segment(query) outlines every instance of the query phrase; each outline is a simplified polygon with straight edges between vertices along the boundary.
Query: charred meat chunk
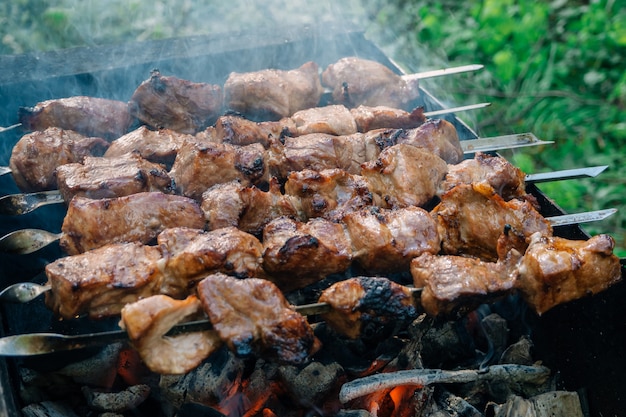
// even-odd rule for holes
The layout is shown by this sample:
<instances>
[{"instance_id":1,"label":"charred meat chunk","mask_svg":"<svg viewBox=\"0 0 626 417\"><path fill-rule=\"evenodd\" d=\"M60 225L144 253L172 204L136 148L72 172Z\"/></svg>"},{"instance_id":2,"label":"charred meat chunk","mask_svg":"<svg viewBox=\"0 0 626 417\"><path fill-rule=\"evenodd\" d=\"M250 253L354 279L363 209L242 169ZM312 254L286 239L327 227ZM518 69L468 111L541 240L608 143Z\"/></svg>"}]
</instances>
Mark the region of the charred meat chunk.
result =
<instances>
[{"instance_id":1,"label":"charred meat chunk","mask_svg":"<svg viewBox=\"0 0 626 417\"><path fill-rule=\"evenodd\" d=\"M571 240L559 237L544 236L540 233L534 233L530 238L530 242L519 267L519 277L516 286L521 290L524 300L539 314L544 313L557 305L601 292L621 280L621 268L619 259L613 252L615 244L613 238L607 235L599 235L592 237L588 240Z\"/></svg>"},{"instance_id":2,"label":"charred meat chunk","mask_svg":"<svg viewBox=\"0 0 626 417\"><path fill-rule=\"evenodd\" d=\"M138 352L142 360L151 371L161 374L181 374L186 373L198 366L202 361L221 346L221 340L215 331L210 330L185 333L172 336L166 336L173 326L179 323L190 320L197 316L201 316L203 312L202 305L198 298L192 295L183 300L177 300L164 295L155 295L127 305L121 310L120 327L126 330L132 345Z\"/></svg>"},{"instance_id":3,"label":"charred meat chunk","mask_svg":"<svg viewBox=\"0 0 626 417\"><path fill-rule=\"evenodd\" d=\"M366 132L378 129L388 128L399 129L412 129L418 127L426 122L426 118L422 107L418 107L410 112L401 109L385 106L365 106L361 105L350 110L357 126L358 132Z\"/></svg>"},{"instance_id":4,"label":"charred meat chunk","mask_svg":"<svg viewBox=\"0 0 626 417\"><path fill-rule=\"evenodd\" d=\"M127 103L115 100L93 97L79 96L56 99L41 102L31 108L19 108L19 120L25 129L42 131L52 127L75 131L83 135L99 137L111 140L119 137L128 131L133 121Z\"/></svg>"},{"instance_id":5,"label":"charred meat chunk","mask_svg":"<svg viewBox=\"0 0 626 417\"><path fill-rule=\"evenodd\" d=\"M449 122L443 119L431 119L414 129L408 129L400 132L396 135L394 144L407 144L426 149L443 159L449 164L456 164L463 160L463 150L455 127Z\"/></svg>"},{"instance_id":6,"label":"charred meat chunk","mask_svg":"<svg viewBox=\"0 0 626 417\"><path fill-rule=\"evenodd\" d=\"M337 104L343 104L349 107L356 107L360 105L375 106L386 106L398 108L404 108L412 101L419 97L419 87L417 81L408 81L382 64L374 61L353 57L345 57L328 66L322 73L322 84L332 90L333 101Z\"/></svg>"},{"instance_id":7,"label":"charred meat chunk","mask_svg":"<svg viewBox=\"0 0 626 417\"><path fill-rule=\"evenodd\" d=\"M221 86L204 83L196 83L171 76L162 76L159 71L154 70L151 74L150 78L141 83L131 97L128 106L132 115L146 124L156 129L167 128L178 132L193 134L205 128L214 123L222 108L222 90Z\"/></svg>"},{"instance_id":8,"label":"charred meat chunk","mask_svg":"<svg viewBox=\"0 0 626 417\"><path fill-rule=\"evenodd\" d=\"M95 200L82 197L76 197L72 199L62 225L63 234L60 241L60 245L68 254L72 255L84 252L112 243L134 242L149 243L156 238L158 234L167 228L184 227L203 229L205 224L204 215L196 201L185 197L157 192L145 192L117 198Z\"/></svg>"},{"instance_id":9,"label":"charred meat chunk","mask_svg":"<svg viewBox=\"0 0 626 417\"><path fill-rule=\"evenodd\" d=\"M327 324L339 333L349 338L354 339L360 338L369 339L380 337L386 337L405 327L418 317L418 313L411 289L396 283L386 278L378 277L363 277L359 276L336 283L324 290L319 298L319 303L327 303L331 309L329 313L324 313L323 317Z\"/></svg>"},{"instance_id":10,"label":"charred meat chunk","mask_svg":"<svg viewBox=\"0 0 626 417\"><path fill-rule=\"evenodd\" d=\"M58 188L65 201L69 202L74 196L81 196L95 199L120 197L142 192L159 191L167 193L172 192L173 185L171 177L162 165L153 163L144 159L136 153L132 153L113 158L97 157L85 157L82 163L72 163L59 166L56 170Z\"/></svg>"},{"instance_id":11,"label":"charred meat chunk","mask_svg":"<svg viewBox=\"0 0 626 417\"><path fill-rule=\"evenodd\" d=\"M215 135L217 142L242 146L257 143L261 144L264 148L268 148L270 137L279 138L282 136L292 136L297 134L294 122L289 118L284 118L278 121L255 122L247 119L239 115L231 114L227 114L218 118L215 124Z\"/></svg>"},{"instance_id":12,"label":"charred meat chunk","mask_svg":"<svg viewBox=\"0 0 626 417\"><path fill-rule=\"evenodd\" d=\"M57 178L54 171L61 165L71 163L81 163L86 156L99 156L103 154L110 144L103 139L96 137L87 137L74 131L66 130L56 127L51 127L41 131L37 131L24 135L13 148L9 163L14 180L22 192L31 192L57 189Z\"/></svg>"},{"instance_id":13,"label":"charred meat chunk","mask_svg":"<svg viewBox=\"0 0 626 417\"><path fill-rule=\"evenodd\" d=\"M229 348L239 356L246 357L255 354L268 358L276 359L282 363L298 365L308 360L318 347L319 343L305 317L296 312L294 307L288 303L279 289L272 283L266 280L255 278L241 280L222 274L214 274L208 276L198 284L198 295L207 314L214 328Z\"/></svg>"},{"instance_id":14,"label":"charred meat chunk","mask_svg":"<svg viewBox=\"0 0 626 417\"><path fill-rule=\"evenodd\" d=\"M163 274L161 267L162 254L158 248L135 243L111 244L82 254L61 258L47 265L45 270L51 290L45 293L45 304L58 316L68 320L87 313L93 319L118 314L127 303L158 293Z\"/></svg>"},{"instance_id":15,"label":"charred meat chunk","mask_svg":"<svg viewBox=\"0 0 626 417\"><path fill-rule=\"evenodd\" d=\"M306 62L297 69L289 70L269 69L244 73L231 73L224 85L224 99L226 107L254 120L277 120L291 115L300 110L317 106L323 91L319 78L318 65L313 62Z\"/></svg>"}]
</instances>

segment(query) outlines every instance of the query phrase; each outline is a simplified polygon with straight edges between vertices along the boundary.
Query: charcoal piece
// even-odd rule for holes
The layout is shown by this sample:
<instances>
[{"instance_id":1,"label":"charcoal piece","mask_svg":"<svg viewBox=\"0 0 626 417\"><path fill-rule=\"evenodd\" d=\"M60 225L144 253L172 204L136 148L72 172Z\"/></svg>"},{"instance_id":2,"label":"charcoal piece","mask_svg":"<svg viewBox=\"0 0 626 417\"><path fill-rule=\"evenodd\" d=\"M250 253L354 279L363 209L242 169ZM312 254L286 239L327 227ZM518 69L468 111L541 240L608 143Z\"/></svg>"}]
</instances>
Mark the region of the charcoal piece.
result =
<instances>
[{"instance_id":1,"label":"charcoal piece","mask_svg":"<svg viewBox=\"0 0 626 417\"><path fill-rule=\"evenodd\" d=\"M307 407L311 407L321 403L321 402L340 382L344 372L343 368L336 362L325 364L318 362L313 362L302 369L292 366L280 366L279 372L284 384L295 402Z\"/></svg>"}]
</instances>

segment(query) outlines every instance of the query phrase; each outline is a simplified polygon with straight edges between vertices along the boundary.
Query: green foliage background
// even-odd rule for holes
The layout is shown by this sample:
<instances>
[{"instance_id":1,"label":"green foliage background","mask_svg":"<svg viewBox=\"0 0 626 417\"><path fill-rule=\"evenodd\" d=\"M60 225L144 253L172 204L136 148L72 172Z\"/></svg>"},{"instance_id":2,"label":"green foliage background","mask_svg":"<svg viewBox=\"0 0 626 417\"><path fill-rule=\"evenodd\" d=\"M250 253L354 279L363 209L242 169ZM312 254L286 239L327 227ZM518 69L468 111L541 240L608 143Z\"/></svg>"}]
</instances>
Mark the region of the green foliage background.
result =
<instances>
[{"instance_id":1,"label":"green foliage background","mask_svg":"<svg viewBox=\"0 0 626 417\"><path fill-rule=\"evenodd\" d=\"M486 67L482 72L425 81L425 86L437 96L457 105L488 101L493 105L472 115L461 114L483 136L528 132L556 143L550 146L503 153L527 173L607 164L611 168L596 179L572 180L544 184L540 187L568 212L614 207L622 210L606 221L585 226L591 234L606 232L617 238L619 256L626 256L626 166L626 8L622 0L569 1L565 0L465 0L361 0L308 2L304 0L233 0L226 2L207 0L172 0L167 2L131 0L88 1L68 0L14 0L0 4L0 54L17 54L35 50L50 50L75 46L107 44L248 29L259 27L280 29L280 25L315 24L342 21L359 25L407 71L412 71L481 62Z\"/></svg>"}]
</instances>

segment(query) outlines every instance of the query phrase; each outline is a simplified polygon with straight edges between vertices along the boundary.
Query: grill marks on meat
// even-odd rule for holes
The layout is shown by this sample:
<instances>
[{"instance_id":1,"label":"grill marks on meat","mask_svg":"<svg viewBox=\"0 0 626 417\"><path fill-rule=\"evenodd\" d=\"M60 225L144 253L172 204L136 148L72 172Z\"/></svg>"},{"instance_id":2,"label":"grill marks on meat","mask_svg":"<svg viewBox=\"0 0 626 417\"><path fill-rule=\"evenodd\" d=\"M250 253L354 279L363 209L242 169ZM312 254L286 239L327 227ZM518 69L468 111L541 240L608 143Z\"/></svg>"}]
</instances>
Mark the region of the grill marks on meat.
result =
<instances>
[{"instance_id":1,"label":"grill marks on meat","mask_svg":"<svg viewBox=\"0 0 626 417\"><path fill-rule=\"evenodd\" d=\"M117 314L126 304L153 294L158 293L163 274L161 267L161 251L157 248L135 243L112 244L78 255L61 258L47 265L45 270L51 290L46 293L45 298L46 305L58 316L69 319L87 312L92 319Z\"/></svg>"},{"instance_id":2,"label":"grill marks on meat","mask_svg":"<svg viewBox=\"0 0 626 417\"><path fill-rule=\"evenodd\" d=\"M85 157L82 163L73 163L60 166L56 169L58 188L65 201L69 202L74 196L82 196L95 199L121 197L142 192L159 191L168 193L172 191L172 179L164 167L146 160L136 153L132 153L113 158L97 157Z\"/></svg>"},{"instance_id":3,"label":"grill marks on meat","mask_svg":"<svg viewBox=\"0 0 626 417\"><path fill-rule=\"evenodd\" d=\"M101 98L81 96L73 97L56 99L40 102L33 107L20 108L18 113L19 121L25 129L30 130L42 131L52 127L74 131L87 136L94 136L112 140L122 135L128 131L132 123L132 118L126 102Z\"/></svg>"},{"instance_id":4,"label":"grill marks on meat","mask_svg":"<svg viewBox=\"0 0 626 417\"><path fill-rule=\"evenodd\" d=\"M609 235L597 235L585 241L581 240L570 240L558 237L545 236L539 233L531 235L529 245L519 267L519 275L517 286L521 291L526 302L533 307L538 314L542 314L557 305L604 291L608 287L621 280L621 269L619 258L613 254L615 242Z\"/></svg>"},{"instance_id":5,"label":"grill marks on meat","mask_svg":"<svg viewBox=\"0 0 626 417\"><path fill-rule=\"evenodd\" d=\"M204 308L214 328L218 332L220 337L238 356L245 357L255 353L267 357L275 357L278 361L290 364L303 364L318 347L319 343L306 319L301 315L288 303L279 289L269 281L255 278L241 280L221 274L214 274L208 276L198 284L198 294Z\"/></svg>"},{"instance_id":6,"label":"grill marks on meat","mask_svg":"<svg viewBox=\"0 0 626 417\"><path fill-rule=\"evenodd\" d=\"M354 57L345 57L327 67L322 74L322 84L332 90L333 102L350 107L355 107L359 105L380 106L386 106L402 108L419 96L418 82L408 82L385 66L375 61L367 60Z\"/></svg>"},{"instance_id":7,"label":"grill marks on meat","mask_svg":"<svg viewBox=\"0 0 626 417\"><path fill-rule=\"evenodd\" d=\"M103 139L96 137L87 137L74 131L66 130L56 127L51 127L41 131L37 131L24 135L13 148L9 163L15 182L23 192L30 192L57 189L56 168L64 164L82 162L85 157L102 155L110 144Z\"/></svg>"},{"instance_id":8,"label":"grill marks on meat","mask_svg":"<svg viewBox=\"0 0 626 417\"><path fill-rule=\"evenodd\" d=\"M179 132L193 134L207 127L213 123L221 112L223 95L221 86L204 83L196 83L170 76L162 76L159 71L152 71L150 78L141 83L133 94L128 104L131 114L148 125L156 129L165 128Z\"/></svg>"},{"instance_id":9,"label":"grill marks on meat","mask_svg":"<svg viewBox=\"0 0 626 417\"><path fill-rule=\"evenodd\" d=\"M277 120L291 115L300 110L317 106L323 91L319 77L319 66L313 62L306 62L297 69L289 70L270 69L245 73L231 73L224 85L224 99L226 107L254 120Z\"/></svg>"},{"instance_id":10,"label":"grill marks on meat","mask_svg":"<svg viewBox=\"0 0 626 417\"><path fill-rule=\"evenodd\" d=\"M221 346L221 340L215 331L206 331L185 333L174 336L166 336L173 326L181 322L188 321L197 316L201 316L203 312L200 300L195 296L190 296L183 300L176 300L164 295L155 295L127 305L121 310L121 317L120 326L127 331L131 343L149 369L159 374L182 374L188 372L196 367L206 358Z\"/></svg>"},{"instance_id":11,"label":"grill marks on meat","mask_svg":"<svg viewBox=\"0 0 626 417\"><path fill-rule=\"evenodd\" d=\"M60 241L61 247L70 255L81 253L112 243L132 242L136 241L145 244L149 243L156 238L158 234L167 228L184 227L203 229L205 225L204 215L197 202L186 197L166 194L158 192L147 192L134 194L121 198L95 200L81 197L72 198L62 226L63 235Z\"/></svg>"},{"instance_id":12,"label":"grill marks on meat","mask_svg":"<svg viewBox=\"0 0 626 417\"><path fill-rule=\"evenodd\" d=\"M376 277L355 277L334 284L324 290L319 298L319 302L327 303L332 310L322 316L328 325L341 334L352 339L363 338L368 339L386 337L397 330L405 327L418 317L418 311L411 290L386 278Z\"/></svg>"},{"instance_id":13,"label":"grill marks on meat","mask_svg":"<svg viewBox=\"0 0 626 417\"><path fill-rule=\"evenodd\" d=\"M529 202L517 200L505 201L490 185L480 183L458 185L442 195L440 203L433 209L432 214L437 223L438 230L442 240L442 249L445 254L474 256L487 261L495 261L498 257L498 239L506 229L510 232L519 235L517 250L521 253L525 251L528 239L533 233L538 232L545 236L550 236L552 232L552 227Z\"/></svg>"}]
</instances>

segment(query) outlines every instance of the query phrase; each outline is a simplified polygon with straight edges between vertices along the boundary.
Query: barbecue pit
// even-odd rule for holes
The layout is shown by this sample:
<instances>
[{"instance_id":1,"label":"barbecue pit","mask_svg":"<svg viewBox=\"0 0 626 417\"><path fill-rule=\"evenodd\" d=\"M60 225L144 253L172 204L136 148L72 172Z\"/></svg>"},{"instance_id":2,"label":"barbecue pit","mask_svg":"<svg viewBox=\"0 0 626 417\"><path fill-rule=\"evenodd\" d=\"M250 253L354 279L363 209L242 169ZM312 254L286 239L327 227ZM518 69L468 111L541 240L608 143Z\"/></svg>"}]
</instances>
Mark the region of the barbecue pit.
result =
<instances>
[{"instance_id":1,"label":"barbecue pit","mask_svg":"<svg viewBox=\"0 0 626 417\"><path fill-rule=\"evenodd\" d=\"M345 56L357 56L378 61L400 72L397 66L358 30L346 28L285 28L277 33L242 33L223 36L176 39L115 47L85 48L51 53L0 58L0 66L14 70L3 71L0 77L0 94L3 103L0 125L7 126L15 123L16 109L48 99L78 95L98 96L126 101L135 89L155 67L163 73L194 81L221 84L231 71L245 72L266 68L291 69L310 59L323 67ZM564 387L569 390L582 390L589 401L590 415L617 415L626 405L626 365L621 351L625 343L625 323L615 318L624 317L624 284L618 284L605 293L561 306L539 318L531 317L530 327L537 358L543 360L545 365L561 374ZM106 329L114 325L114 321L92 322L57 322L39 301L26 305L1 307L2 335L50 331L72 334L79 334ZM36 278L45 264L63 255L59 248L54 245L32 255L16 256L0 254L0 280L3 286ZM0 387L3 393L0 408L6 415L19 415L20 406L18 375L23 366L45 369L52 359L44 357L25 360L1 360ZM1 219L0 235L24 228L39 228L58 232L65 212L64 206L56 205L41 208L27 215ZM527 190L539 199L544 217L563 214L562 210L536 187L530 184ZM7 165L12 146L20 136L19 130L3 133L0 164ZM554 234L571 239L583 239L589 236L578 226L563 226L556 229ZM475 138L476 134L457 117L447 116L457 129L462 140ZM424 105L427 111L443 108L438 100L422 89L422 96L415 105ZM9 175L0 178L1 195L19 193ZM88 356L88 352L55 355L54 361L74 361Z\"/></svg>"}]
</instances>

